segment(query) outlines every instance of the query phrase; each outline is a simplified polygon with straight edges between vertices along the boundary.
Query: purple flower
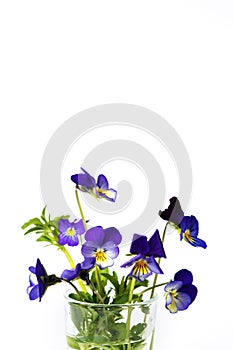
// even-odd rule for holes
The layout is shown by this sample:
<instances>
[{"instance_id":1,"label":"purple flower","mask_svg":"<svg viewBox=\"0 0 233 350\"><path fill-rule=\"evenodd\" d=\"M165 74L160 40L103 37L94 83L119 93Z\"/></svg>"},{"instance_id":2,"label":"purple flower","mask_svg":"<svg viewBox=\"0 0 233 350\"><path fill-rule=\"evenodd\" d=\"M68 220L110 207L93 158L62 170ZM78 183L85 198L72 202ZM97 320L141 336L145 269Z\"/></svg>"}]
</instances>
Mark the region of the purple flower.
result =
<instances>
[{"instance_id":1,"label":"purple flower","mask_svg":"<svg viewBox=\"0 0 233 350\"><path fill-rule=\"evenodd\" d=\"M65 219L59 219L58 229L60 233L58 236L58 243L61 245L69 244L67 245L72 246L77 246L79 243L78 235L84 234L85 230L84 225L82 219L77 222L69 222L69 220Z\"/></svg>"},{"instance_id":2,"label":"purple flower","mask_svg":"<svg viewBox=\"0 0 233 350\"><path fill-rule=\"evenodd\" d=\"M163 211L159 211L160 217L165 220L174 225L176 229L179 232L181 241L183 238L187 242L196 247L201 247L205 249L207 246L205 241L199 238L197 238L199 230L199 226L198 221L195 216L191 215L192 216L184 216L184 213L182 209L179 200L175 197L170 198L170 204L168 208Z\"/></svg>"},{"instance_id":3,"label":"purple flower","mask_svg":"<svg viewBox=\"0 0 233 350\"><path fill-rule=\"evenodd\" d=\"M86 233L85 238L86 242L82 245L81 252L85 258L95 258L95 264L99 266L101 270L113 265L114 263L113 259L117 257L119 253L118 245L121 243L122 237L120 233L116 228L112 227L104 229L100 226L89 229Z\"/></svg>"},{"instance_id":4,"label":"purple flower","mask_svg":"<svg viewBox=\"0 0 233 350\"><path fill-rule=\"evenodd\" d=\"M61 278L65 279L69 281L73 280L79 277L80 277L80 275L83 271L87 271L91 269L95 264L95 259L93 258L86 258L83 263L78 263L75 268L76 269L64 270L61 276Z\"/></svg>"},{"instance_id":5,"label":"purple flower","mask_svg":"<svg viewBox=\"0 0 233 350\"><path fill-rule=\"evenodd\" d=\"M42 297L45 293L46 289L50 286L62 281L59 278L54 275L52 275L48 276L46 271L44 267L41 263L40 259L37 259L37 262L35 267L32 266L28 268L31 273L29 277L29 282L30 284L28 288L27 287L27 292L29 296L30 300L34 300L38 298L40 302ZM33 275L35 275L37 283L32 280L33 279Z\"/></svg>"},{"instance_id":6,"label":"purple flower","mask_svg":"<svg viewBox=\"0 0 233 350\"><path fill-rule=\"evenodd\" d=\"M107 178L102 174L98 176L97 182L95 190L96 190L96 194L97 198L103 198L110 201L114 202L116 201L117 191L111 188L109 188L109 186Z\"/></svg>"},{"instance_id":7,"label":"purple flower","mask_svg":"<svg viewBox=\"0 0 233 350\"><path fill-rule=\"evenodd\" d=\"M102 199L103 198L109 201L115 202L117 194L117 191L109 187L108 181L106 177L102 174L101 173L98 177L97 182L95 180L85 169L81 168L81 170L85 173L83 174L76 174L71 176L71 180L75 183L77 188L81 191L90 193L93 196L98 199Z\"/></svg>"},{"instance_id":8,"label":"purple flower","mask_svg":"<svg viewBox=\"0 0 233 350\"><path fill-rule=\"evenodd\" d=\"M201 247L205 249L207 246L206 242L203 240L197 237L198 235L199 230L199 226L198 221L195 216L184 216L180 224L180 237L181 241L183 239L187 242L196 247Z\"/></svg>"},{"instance_id":9,"label":"purple flower","mask_svg":"<svg viewBox=\"0 0 233 350\"><path fill-rule=\"evenodd\" d=\"M147 237L142 235L134 234L132 243L131 244L130 253L137 255L131 259L120 267L129 267L134 265L129 275L139 281L143 281L144 280L153 273L162 274L163 272L158 264L155 259L157 257L161 258L162 257L166 258L165 252L160 237L158 229L147 242Z\"/></svg>"},{"instance_id":10,"label":"purple flower","mask_svg":"<svg viewBox=\"0 0 233 350\"><path fill-rule=\"evenodd\" d=\"M87 171L82 168L80 169L85 173L83 174L76 174L71 176L71 180L75 183L77 187L80 191L87 192L92 194L94 192L96 184L94 177L91 176Z\"/></svg>"},{"instance_id":11,"label":"purple flower","mask_svg":"<svg viewBox=\"0 0 233 350\"><path fill-rule=\"evenodd\" d=\"M193 280L193 277L191 272L185 269L182 269L176 273L174 277L174 281L169 282L165 287L165 296L166 302L165 307L172 313L177 313L175 312L186 310L189 306L195 299L198 291L196 287L192 284Z\"/></svg>"}]
</instances>

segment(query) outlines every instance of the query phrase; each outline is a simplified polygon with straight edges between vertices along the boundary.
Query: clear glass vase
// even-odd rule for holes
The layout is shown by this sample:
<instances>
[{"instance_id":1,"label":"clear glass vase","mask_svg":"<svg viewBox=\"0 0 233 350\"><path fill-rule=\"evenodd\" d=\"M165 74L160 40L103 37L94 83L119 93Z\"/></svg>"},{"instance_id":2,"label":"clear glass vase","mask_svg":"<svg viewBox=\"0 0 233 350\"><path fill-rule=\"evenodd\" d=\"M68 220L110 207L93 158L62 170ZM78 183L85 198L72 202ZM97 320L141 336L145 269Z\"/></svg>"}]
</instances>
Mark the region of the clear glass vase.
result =
<instances>
[{"instance_id":1,"label":"clear glass vase","mask_svg":"<svg viewBox=\"0 0 233 350\"><path fill-rule=\"evenodd\" d=\"M69 292L66 292L65 297L66 321L66 336L68 349L89 350L153 350L153 344L157 303L157 296L147 301L138 303L126 304L96 304L78 301L69 297Z\"/></svg>"}]
</instances>

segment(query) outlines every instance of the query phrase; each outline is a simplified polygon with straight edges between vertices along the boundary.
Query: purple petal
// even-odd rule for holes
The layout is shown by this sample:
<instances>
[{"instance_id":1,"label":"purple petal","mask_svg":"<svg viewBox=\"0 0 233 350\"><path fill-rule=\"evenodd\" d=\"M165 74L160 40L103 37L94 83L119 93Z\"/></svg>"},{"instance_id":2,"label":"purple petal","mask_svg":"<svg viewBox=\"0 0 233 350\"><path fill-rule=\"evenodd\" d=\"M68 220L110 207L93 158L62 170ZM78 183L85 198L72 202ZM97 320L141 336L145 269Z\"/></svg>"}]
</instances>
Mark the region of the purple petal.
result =
<instances>
[{"instance_id":1,"label":"purple petal","mask_svg":"<svg viewBox=\"0 0 233 350\"><path fill-rule=\"evenodd\" d=\"M65 234L67 233L62 233L58 235L58 243L61 245L69 244L67 245L71 246L77 246L79 244L79 240L77 235L69 236Z\"/></svg>"},{"instance_id":2,"label":"purple petal","mask_svg":"<svg viewBox=\"0 0 233 350\"><path fill-rule=\"evenodd\" d=\"M158 264L155 260L154 257L148 257L150 258L146 258L146 260L148 264L149 269L153 272L157 274L163 274L163 272L159 265Z\"/></svg>"},{"instance_id":3,"label":"purple petal","mask_svg":"<svg viewBox=\"0 0 233 350\"><path fill-rule=\"evenodd\" d=\"M96 252L99 247L97 243L90 241L86 241L82 246L81 251L82 253L85 258L92 258L94 257Z\"/></svg>"},{"instance_id":4,"label":"purple petal","mask_svg":"<svg viewBox=\"0 0 233 350\"><path fill-rule=\"evenodd\" d=\"M94 267L96 259L92 257L90 258L85 258L85 259L81 264L82 271L83 270L88 270Z\"/></svg>"},{"instance_id":5,"label":"purple petal","mask_svg":"<svg viewBox=\"0 0 233 350\"><path fill-rule=\"evenodd\" d=\"M60 219L59 221L58 228L59 232L66 232L66 231L71 225L72 224L68 221L70 220L64 219Z\"/></svg>"},{"instance_id":6,"label":"purple petal","mask_svg":"<svg viewBox=\"0 0 233 350\"><path fill-rule=\"evenodd\" d=\"M45 276L47 275L45 270L42 264L41 263L40 259L37 259L36 267L35 270L37 278L39 276Z\"/></svg>"},{"instance_id":7,"label":"purple petal","mask_svg":"<svg viewBox=\"0 0 233 350\"><path fill-rule=\"evenodd\" d=\"M97 226L92 228L87 231L85 237L86 241L90 241L95 243L100 247L101 247L104 240L104 236L105 236L103 228L101 226Z\"/></svg>"},{"instance_id":8,"label":"purple petal","mask_svg":"<svg viewBox=\"0 0 233 350\"><path fill-rule=\"evenodd\" d=\"M103 242L111 241L118 245L121 243L122 239L122 237L119 231L114 227L110 227L105 229L104 230L104 238Z\"/></svg>"},{"instance_id":9,"label":"purple petal","mask_svg":"<svg viewBox=\"0 0 233 350\"><path fill-rule=\"evenodd\" d=\"M98 177L97 182L97 186L102 189L105 190L107 190L109 187L108 181L106 177L102 174L101 173Z\"/></svg>"},{"instance_id":10,"label":"purple petal","mask_svg":"<svg viewBox=\"0 0 233 350\"><path fill-rule=\"evenodd\" d=\"M182 293L178 292L177 296L175 298L175 303L176 301L177 308L179 311L186 310L191 303L191 299L189 295L185 293Z\"/></svg>"},{"instance_id":11,"label":"purple petal","mask_svg":"<svg viewBox=\"0 0 233 350\"><path fill-rule=\"evenodd\" d=\"M82 218L81 220L80 220L77 222L72 223L72 227L75 229L76 233L80 235L84 233L85 231L85 229Z\"/></svg>"},{"instance_id":12,"label":"purple petal","mask_svg":"<svg viewBox=\"0 0 233 350\"><path fill-rule=\"evenodd\" d=\"M101 198L103 198L109 201L114 202L116 201L117 191L113 189L107 189L109 190L104 190L104 192L101 192L97 191L96 195Z\"/></svg>"},{"instance_id":13,"label":"purple petal","mask_svg":"<svg viewBox=\"0 0 233 350\"><path fill-rule=\"evenodd\" d=\"M118 246L117 246L112 242L106 242L105 244L104 242L103 248L104 250L110 258L115 259L119 254L119 250Z\"/></svg>"},{"instance_id":14,"label":"purple petal","mask_svg":"<svg viewBox=\"0 0 233 350\"><path fill-rule=\"evenodd\" d=\"M196 286L192 285L184 285L180 290L180 292L188 294L191 300L191 304L194 301L197 295L198 291Z\"/></svg>"},{"instance_id":15,"label":"purple petal","mask_svg":"<svg viewBox=\"0 0 233 350\"><path fill-rule=\"evenodd\" d=\"M81 264L77 264L75 269L68 270L68 269L63 271L62 276L61 274L61 278L64 278L68 280L69 281L70 281L78 277L81 270Z\"/></svg>"},{"instance_id":16,"label":"purple petal","mask_svg":"<svg viewBox=\"0 0 233 350\"><path fill-rule=\"evenodd\" d=\"M36 268L32 266L30 266L29 269L29 271L33 273L34 275L36 272Z\"/></svg>"},{"instance_id":17,"label":"purple petal","mask_svg":"<svg viewBox=\"0 0 233 350\"><path fill-rule=\"evenodd\" d=\"M179 281L172 281L170 282L166 285L164 289L166 292L177 291L183 286L183 282Z\"/></svg>"},{"instance_id":18,"label":"purple petal","mask_svg":"<svg viewBox=\"0 0 233 350\"><path fill-rule=\"evenodd\" d=\"M156 230L154 234L152 236L148 242L150 250L149 251L147 254L148 255L152 255L155 257L162 257L166 258L166 256L161 239L158 230Z\"/></svg>"},{"instance_id":19,"label":"purple petal","mask_svg":"<svg viewBox=\"0 0 233 350\"><path fill-rule=\"evenodd\" d=\"M39 285L38 284L34 286L31 290L29 294L29 296L30 300L34 300L40 297L39 289Z\"/></svg>"},{"instance_id":20,"label":"purple petal","mask_svg":"<svg viewBox=\"0 0 233 350\"><path fill-rule=\"evenodd\" d=\"M192 284L193 280L193 276L191 272L190 271L186 269L183 269L179 271L175 274L174 279L176 281L182 281L184 285L187 284Z\"/></svg>"},{"instance_id":21,"label":"purple petal","mask_svg":"<svg viewBox=\"0 0 233 350\"><path fill-rule=\"evenodd\" d=\"M134 234L132 243L131 244L130 253L133 254L138 254L147 255L147 254L149 251L149 244L148 244L146 236L135 234Z\"/></svg>"},{"instance_id":22,"label":"purple petal","mask_svg":"<svg viewBox=\"0 0 233 350\"><path fill-rule=\"evenodd\" d=\"M135 256L128 261L122 265L121 266L121 267L126 268L132 266L135 262L141 258L142 258L141 254L140 254L136 256Z\"/></svg>"}]
</instances>

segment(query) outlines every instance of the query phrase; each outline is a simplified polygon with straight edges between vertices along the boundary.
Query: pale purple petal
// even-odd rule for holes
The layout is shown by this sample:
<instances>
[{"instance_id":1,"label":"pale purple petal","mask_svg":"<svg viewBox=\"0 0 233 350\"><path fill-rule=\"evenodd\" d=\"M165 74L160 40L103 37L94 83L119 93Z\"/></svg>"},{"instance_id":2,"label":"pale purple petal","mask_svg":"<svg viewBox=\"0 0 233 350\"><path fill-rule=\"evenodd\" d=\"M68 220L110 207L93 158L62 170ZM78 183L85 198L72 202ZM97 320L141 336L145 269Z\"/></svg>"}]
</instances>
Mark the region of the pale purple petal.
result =
<instances>
[{"instance_id":1,"label":"pale purple petal","mask_svg":"<svg viewBox=\"0 0 233 350\"><path fill-rule=\"evenodd\" d=\"M84 233L85 231L85 229L82 218L81 220L80 220L77 222L72 223L72 227L75 229L76 233L80 235Z\"/></svg>"},{"instance_id":2,"label":"pale purple petal","mask_svg":"<svg viewBox=\"0 0 233 350\"><path fill-rule=\"evenodd\" d=\"M58 228L59 232L65 232L71 225L72 224L68 221L70 220L64 219L60 219L59 221Z\"/></svg>"},{"instance_id":3,"label":"pale purple petal","mask_svg":"<svg viewBox=\"0 0 233 350\"><path fill-rule=\"evenodd\" d=\"M92 228L87 231L85 237L86 241L90 241L96 243L100 248L102 245L104 240L104 236L105 236L103 228L101 226L97 226Z\"/></svg>"},{"instance_id":4,"label":"pale purple petal","mask_svg":"<svg viewBox=\"0 0 233 350\"><path fill-rule=\"evenodd\" d=\"M105 229L104 230L104 242L111 241L117 245L119 245L121 243L122 239L122 237L119 231L114 227L110 227Z\"/></svg>"},{"instance_id":5,"label":"pale purple petal","mask_svg":"<svg viewBox=\"0 0 233 350\"><path fill-rule=\"evenodd\" d=\"M117 257L119 254L119 250L118 246L117 246L112 242L107 242L105 243L104 243L103 247L104 251L108 254L109 257L113 259Z\"/></svg>"},{"instance_id":6,"label":"pale purple petal","mask_svg":"<svg viewBox=\"0 0 233 350\"><path fill-rule=\"evenodd\" d=\"M81 251L83 255L85 258L89 258L94 257L96 252L99 247L97 243L90 241L86 241L83 245L81 249Z\"/></svg>"},{"instance_id":7,"label":"pale purple petal","mask_svg":"<svg viewBox=\"0 0 233 350\"><path fill-rule=\"evenodd\" d=\"M102 174L101 173L98 177L97 182L97 186L102 189L105 190L107 190L109 185L108 186L108 181L106 177Z\"/></svg>"}]
</instances>

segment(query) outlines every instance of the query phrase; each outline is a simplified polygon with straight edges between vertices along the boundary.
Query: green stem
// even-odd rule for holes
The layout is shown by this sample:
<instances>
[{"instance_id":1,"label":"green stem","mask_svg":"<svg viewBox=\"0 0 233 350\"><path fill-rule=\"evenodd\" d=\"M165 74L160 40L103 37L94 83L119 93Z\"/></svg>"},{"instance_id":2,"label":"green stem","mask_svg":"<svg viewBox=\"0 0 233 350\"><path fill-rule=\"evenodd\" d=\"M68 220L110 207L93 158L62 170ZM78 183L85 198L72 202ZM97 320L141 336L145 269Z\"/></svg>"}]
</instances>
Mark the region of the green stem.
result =
<instances>
[{"instance_id":1,"label":"green stem","mask_svg":"<svg viewBox=\"0 0 233 350\"><path fill-rule=\"evenodd\" d=\"M126 339L128 340L127 349L130 350L131 350L130 337L130 323L132 311L132 308L129 306L127 318L126 327ZM130 305L133 299L133 293L135 285L136 280L133 277L131 280L129 295L128 302Z\"/></svg>"},{"instance_id":2,"label":"green stem","mask_svg":"<svg viewBox=\"0 0 233 350\"><path fill-rule=\"evenodd\" d=\"M104 297L104 290L101 279L99 267L96 264L95 267L95 272L96 280L98 288L98 294L102 297Z\"/></svg>"},{"instance_id":3,"label":"green stem","mask_svg":"<svg viewBox=\"0 0 233 350\"><path fill-rule=\"evenodd\" d=\"M72 282L67 280L68 279L62 278L61 279L61 280L71 285L75 290L77 294L80 298L81 299L82 299L79 291L76 287Z\"/></svg>"},{"instance_id":4,"label":"green stem","mask_svg":"<svg viewBox=\"0 0 233 350\"><path fill-rule=\"evenodd\" d=\"M153 298L156 285L157 281L158 275L157 273L154 278L154 280L151 293L150 298ZM162 239L162 244L164 243L166 232L167 227L169 223L170 222L167 222L164 229ZM157 265L160 265L161 259L162 258L159 258L157 263L159 264Z\"/></svg>"},{"instance_id":5,"label":"green stem","mask_svg":"<svg viewBox=\"0 0 233 350\"><path fill-rule=\"evenodd\" d=\"M152 288L151 295L150 297L153 298L156 286L158 275L159 274L156 274L154 280ZM153 350L154 339L155 333L155 328L152 333L151 339L150 346L149 350ZM166 233L167 225L168 227L169 222L167 222L164 229L162 239L162 244L164 244L165 237ZM160 257L158 260L158 265L160 265L161 259Z\"/></svg>"},{"instance_id":6,"label":"green stem","mask_svg":"<svg viewBox=\"0 0 233 350\"><path fill-rule=\"evenodd\" d=\"M85 231L87 231L87 226L85 218L83 212L79 196L77 187L75 190L75 192L76 198L80 214L84 225ZM80 242L81 240L81 235L80 237Z\"/></svg>"},{"instance_id":7,"label":"green stem","mask_svg":"<svg viewBox=\"0 0 233 350\"><path fill-rule=\"evenodd\" d=\"M152 290L152 288L157 288L161 286L165 285L169 283L169 281L164 283L158 284L156 285L148 288L137 294L138 296L138 297L145 293L146 292Z\"/></svg>"}]
</instances>

